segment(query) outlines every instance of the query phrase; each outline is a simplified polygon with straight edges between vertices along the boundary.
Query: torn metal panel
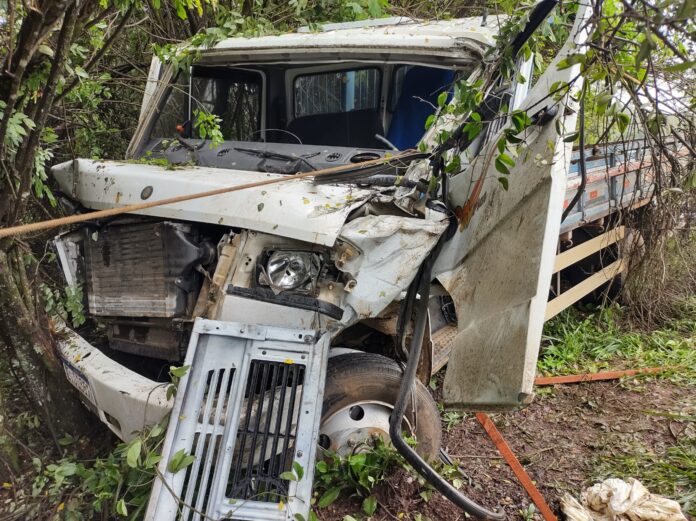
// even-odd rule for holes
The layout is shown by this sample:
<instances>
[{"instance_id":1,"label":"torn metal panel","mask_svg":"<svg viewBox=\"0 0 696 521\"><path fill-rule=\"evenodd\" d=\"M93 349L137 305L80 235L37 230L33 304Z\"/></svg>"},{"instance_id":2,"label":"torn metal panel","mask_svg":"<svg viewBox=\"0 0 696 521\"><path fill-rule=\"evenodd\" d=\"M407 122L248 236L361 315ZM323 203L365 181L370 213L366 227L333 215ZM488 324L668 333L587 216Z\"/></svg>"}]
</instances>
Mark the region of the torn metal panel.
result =
<instances>
[{"instance_id":1,"label":"torn metal panel","mask_svg":"<svg viewBox=\"0 0 696 521\"><path fill-rule=\"evenodd\" d=\"M501 175L493 168L498 136L492 136L469 169L450 181L450 199L456 208L460 229L453 239L447 243L435 267L435 273L454 300L458 318L458 334L454 340L444 385L444 399L448 407L471 409L513 409L531 400L537 358L560 226L564 194L572 144L564 143L558 127L574 131L577 117L574 102L567 98L559 103L558 115L542 126L530 127L524 136L526 145L509 176L510 190L504 191L496 179ZM556 103L548 95L550 84L559 81L569 81L578 75L578 66L559 71L556 64L586 40L587 30L581 30L590 10L581 5L574 28L575 44L571 38L520 106L532 115Z\"/></svg>"},{"instance_id":2,"label":"torn metal panel","mask_svg":"<svg viewBox=\"0 0 696 521\"><path fill-rule=\"evenodd\" d=\"M372 215L354 219L343 227L339 238L357 249L347 248L337 262L339 269L354 276L355 282L346 298L345 303L353 309L359 318L375 317L405 290L413 279L421 264L447 226L445 220L431 221L407 217L387 215Z\"/></svg>"},{"instance_id":3,"label":"torn metal panel","mask_svg":"<svg viewBox=\"0 0 696 521\"><path fill-rule=\"evenodd\" d=\"M180 220L218 224L243 228L328 246L333 244L350 211L364 203L375 192L347 186L315 185L309 180L297 180L284 183L242 190L196 200L164 205L135 212L139 214ZM63 192L77 199L86 207L99 210L119 207L144 201L151 197L155 200L255 182L282 175L228 169L191 167L168 170L158 166L111 161L97 161L79 159L55 166L52 171Z\"/></svg>"}]
</instances>

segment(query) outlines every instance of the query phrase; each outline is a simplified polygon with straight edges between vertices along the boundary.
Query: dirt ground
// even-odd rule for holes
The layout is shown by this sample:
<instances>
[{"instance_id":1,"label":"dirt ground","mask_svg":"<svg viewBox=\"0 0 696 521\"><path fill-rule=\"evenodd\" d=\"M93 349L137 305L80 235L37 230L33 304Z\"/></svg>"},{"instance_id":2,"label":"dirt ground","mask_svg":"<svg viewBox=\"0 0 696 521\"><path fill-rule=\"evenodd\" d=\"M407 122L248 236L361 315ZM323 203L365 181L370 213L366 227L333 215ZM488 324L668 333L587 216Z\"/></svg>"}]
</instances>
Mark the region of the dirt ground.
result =
<instances>
[{"instance_id":1,"label":"dirt ground","mask_svg":"<svg viewBox=\"0 0 696 521\"><path fill-rule=\"evenodd\" d=\"M493 415L493 420L555 513L560 514L559 499L565 490L577 496L583 488L608 477L631 477L602 475L601 464L616 455L640 446L660 455L681 437L688 426L662 413L693 414L696 410L696 396L692 389L678 386L665 381L638 378L617 382L589 383L540 388L538 396L530 406L518 412ZM503 507L507 519L529 519L525 512L531 501L476 419L468 416L444 434L443 446L465 472L462 491L476 501L490 508ZM435 492L427 503L420 497L417 482L405 471L400 469L374 490L380 504L372 520L454 521L467 518L455 506ZM340 521L347 513L363 520L358 499L345 498L318 512L322 521ZM542 519L537 512L533 519Z\"/></svg>"}]
</instances>

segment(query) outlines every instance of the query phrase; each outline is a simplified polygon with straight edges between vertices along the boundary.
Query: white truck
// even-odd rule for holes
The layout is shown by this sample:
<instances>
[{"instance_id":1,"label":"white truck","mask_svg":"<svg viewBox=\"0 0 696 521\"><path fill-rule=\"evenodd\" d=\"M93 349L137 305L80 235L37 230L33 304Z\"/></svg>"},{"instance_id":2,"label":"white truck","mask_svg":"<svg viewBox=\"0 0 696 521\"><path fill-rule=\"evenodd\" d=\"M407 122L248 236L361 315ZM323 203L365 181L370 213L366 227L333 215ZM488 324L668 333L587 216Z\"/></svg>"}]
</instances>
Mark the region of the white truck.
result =
<instances>
[{"instance_id":1,"label":"white truck","mask_svg":"<svg viewBox=\"0 0 696 521\"><path fill-rule=\"evenodd\" d=\"M195 63L184 71L153 60L137 127L125 161L74 160L54 167L53 175L77 211L116 208L135 203L282 177L288 181L175 204L166 204L107 220L91 221L56 238L56 249L68 284L83 288L86 312L103 326L104 338L89 341L67 327L59 345L67 377L102 421L124 441L171 413L161 468L162 478L155 483L146 519L198 519L283 520L307 518L317 449L345 453L365 448L376 436L392 440L398 450L448 497L475 516L499 518L444 483L427 463L440 455L440 413L423 383L447 363L443 392L445 407L469 410L512 410L532 400L535 368L544 320L606 283L623 268L619 246L626 233L615 211L644 204L651 193L639 142L595 151L595 164L571 147L560 130L576 128L577 103L548 96L551 84L576 78L579 66L558 70L556 63L584 43L586 10L581 7L569 41L543 74L532 83L531 63L520 59L518 80L494 84L483 102L493 109L480 135L470 142L456 132L467 119L442 117L426 132L425 122L438 106L438 97L456 98L455 83L491 73L484 54L494 45L495 21L476 18L429 22L395 18L324 26L320 31L226 40L201 51ZM491 160L511 110L526 110L534 124L522 132L525 159L520 154L504 190ZM219 116L223 142L214 146L195 121L199 111ZM169 365L188 365L174 399L167 399ZM461 167L431 182L434 167L459 154ZM454 129L455 143L437 155L436 135L443 127ZM167 463L180 451L196 458L186 469L171 473ZM533 12L527 33L543 21L554 2L545 0ZM339 167L335 176L291 179L296 174ZM295 464L304 470L302 480L283 479ZM415 452L402 439L403 431L417 440Z\"/></svg>"}]
</instances>

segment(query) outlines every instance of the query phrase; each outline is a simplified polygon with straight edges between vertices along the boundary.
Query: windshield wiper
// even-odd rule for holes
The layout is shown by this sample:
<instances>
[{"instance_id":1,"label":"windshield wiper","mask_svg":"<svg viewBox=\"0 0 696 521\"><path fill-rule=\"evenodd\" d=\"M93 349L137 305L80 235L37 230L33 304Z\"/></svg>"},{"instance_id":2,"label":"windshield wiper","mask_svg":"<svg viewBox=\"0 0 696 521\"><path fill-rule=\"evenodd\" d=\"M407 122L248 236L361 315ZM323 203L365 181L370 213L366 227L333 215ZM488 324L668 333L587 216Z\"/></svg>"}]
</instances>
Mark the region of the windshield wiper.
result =
<instances>
[{"instance_id":1,"label":"windshield wiper","mask_svg":"<svg viewBox=\"0 0 696 521\"><path fill-rule=\"evenodd\" d=\"M316 171L318 169L309 162L306 156L294 156L277 152L273 152L264 150L250 148L234 147L234 150L237 151L249 154L265 159L289 161L299 161L307 165L312 171ZM308 157L313 157L320 154L317 152Z\"/></svg>"}]
</instances>

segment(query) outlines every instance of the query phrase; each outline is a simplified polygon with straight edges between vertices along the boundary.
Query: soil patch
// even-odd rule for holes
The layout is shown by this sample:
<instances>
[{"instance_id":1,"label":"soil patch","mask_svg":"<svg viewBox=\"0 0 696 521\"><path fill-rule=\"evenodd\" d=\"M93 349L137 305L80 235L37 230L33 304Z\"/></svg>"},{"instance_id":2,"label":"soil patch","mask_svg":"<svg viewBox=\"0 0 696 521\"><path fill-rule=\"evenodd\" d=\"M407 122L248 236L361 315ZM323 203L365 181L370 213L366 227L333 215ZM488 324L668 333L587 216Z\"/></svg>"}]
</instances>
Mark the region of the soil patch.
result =
<instances>
[{"instance_id":1,"label":"soil patch","mask_svg":"<svg viewBox=\"0 0 696 521\"><path fill-rule=\"evenodd\" d=\"M586 486L611 476L598 474L598 465L605 459L640 446L657 454L662 454L677 443L684 426L667 413L694 414L696 406L693 390L664 381L642 378L635 378L619 382L602 382L539 388L539 395L529 407L513 413L492 415L493 420L553 510L559 515L559 499L565 490L577 495ZM476 501L490 508L503 507L508 519L522 519L531 501L474 416L468 416L444 434L443 445L455 461L459 462L465 475L462 491ZM423 491L415 479L400 469L375 490L380 505L372 520L454 521L467 518L455 506L436 493L427 501L419 494ZM347 513L362 519L359 499L344 498L317 513L322 521L342 520Z\"/></svg>"}]
</instances>

